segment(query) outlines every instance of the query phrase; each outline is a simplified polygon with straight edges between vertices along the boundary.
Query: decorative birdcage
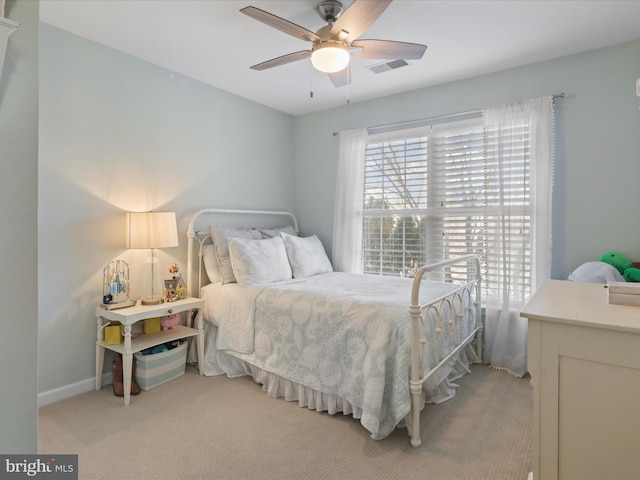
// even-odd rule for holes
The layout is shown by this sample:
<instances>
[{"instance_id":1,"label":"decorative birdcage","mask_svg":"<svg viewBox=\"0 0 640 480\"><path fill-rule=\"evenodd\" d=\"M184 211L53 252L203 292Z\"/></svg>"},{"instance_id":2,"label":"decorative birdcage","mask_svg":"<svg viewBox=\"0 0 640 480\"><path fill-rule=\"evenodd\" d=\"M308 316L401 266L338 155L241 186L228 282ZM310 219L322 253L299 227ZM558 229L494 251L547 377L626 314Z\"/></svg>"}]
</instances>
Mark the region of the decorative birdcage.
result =
<instances>
[{"instance_id":1,"label":"decorative birdcage","mask_svg":"<svg viewBox=\"0 0 640 480\"><path fill-rule=\"evenodd\" d=\"M103 270L103 301L101 307L109 309L115 309L135 305L135 300L130 300L130 284L129 267L128 263L122 260L115 260L108 263Z\"/></svg>"}]
</instances>

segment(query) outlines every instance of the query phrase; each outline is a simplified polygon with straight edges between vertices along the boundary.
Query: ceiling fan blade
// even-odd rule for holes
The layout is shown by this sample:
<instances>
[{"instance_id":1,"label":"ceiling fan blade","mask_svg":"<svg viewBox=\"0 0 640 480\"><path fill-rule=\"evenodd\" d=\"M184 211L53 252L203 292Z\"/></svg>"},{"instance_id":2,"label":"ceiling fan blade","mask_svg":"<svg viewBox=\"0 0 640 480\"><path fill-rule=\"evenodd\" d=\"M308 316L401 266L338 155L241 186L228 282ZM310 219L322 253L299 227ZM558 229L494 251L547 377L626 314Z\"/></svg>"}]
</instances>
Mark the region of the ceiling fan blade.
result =
<instances>
[{"instance_id":1,"label":"ceiling fan blade","mask_svg":"<svg viewBox=\"0 0 640 480\"><path fill-rule=\"evenodd\" d=\"M308 57L312 54L311 50L303 50L278 57L255 65L250 67L251 69L260 71L294 62Z\"/></svg>"},{"instance_id":2,"label":"ceiling fan blade","mask_svg":"<svg viewBox=\"0 0 640 480\"><path fill-rule=\"evenodd\" d=\"M389 5L392 0L355 0L336 21L331 28L331 34L338 36L342 31L344 36L343 40L350 42L356 39L370 27L379 17Z\"/></svg>"},{"instance_id":3,"label":"ceiling fan blade","mask_svg":"<svg viewBox=\"0 0 640 480\"><path fill-rule=\"evenodd\" d=\"M347 66L342 70L338 72L332 73L327 74L335 87L338 88L350 84L351 82L350 68Z\"/></svg>"},{"instance_id":4,"label":"ceiling fan blade","mask_svg":"<svg viewBox=\"0 0 640 480\"><path fill-rule=\"evenodd\" d=\"M393 41L368 39L369 40L357 40L351 43L352 48L362 49L361 51L357 50L351 50L352 55L362 58L383 59L421 59L428 46L419 44Z\"/></svg>"},{"instance_id":5,"label":"ceiling fan blade","mask_svg":"<svg viewBox=\"0 0 640 480\"><path fill-rule=\"evenodd\" d=\"M289 21L265 11L252 6L247 6L239 11L267 25L277 29L285 33L306 41L320 40L320 37L315 33Z\"/></svg>"}]
</instances>

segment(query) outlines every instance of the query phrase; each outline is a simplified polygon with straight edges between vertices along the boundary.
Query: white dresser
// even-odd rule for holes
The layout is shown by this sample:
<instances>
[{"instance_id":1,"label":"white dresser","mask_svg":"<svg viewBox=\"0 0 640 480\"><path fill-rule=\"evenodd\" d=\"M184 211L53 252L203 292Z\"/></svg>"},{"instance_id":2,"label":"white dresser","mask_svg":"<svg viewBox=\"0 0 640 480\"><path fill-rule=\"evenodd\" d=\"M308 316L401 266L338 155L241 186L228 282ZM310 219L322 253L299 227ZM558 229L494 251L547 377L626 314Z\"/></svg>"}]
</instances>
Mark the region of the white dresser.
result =
<instances>
[{"instance_id":1,"label":"white dresser","mask_svg":"<svg viewBox=\"0 0 640 480\"><path fill-rule=\"evenodd\" d=\"M520 314L528 320L528 365L532 378L534 394L534 437L533 476L535 480L605 480L640 479L640 306L609 305L605 285L564 281L548 280L536 293Z\"/></svg>"}]
</instances>

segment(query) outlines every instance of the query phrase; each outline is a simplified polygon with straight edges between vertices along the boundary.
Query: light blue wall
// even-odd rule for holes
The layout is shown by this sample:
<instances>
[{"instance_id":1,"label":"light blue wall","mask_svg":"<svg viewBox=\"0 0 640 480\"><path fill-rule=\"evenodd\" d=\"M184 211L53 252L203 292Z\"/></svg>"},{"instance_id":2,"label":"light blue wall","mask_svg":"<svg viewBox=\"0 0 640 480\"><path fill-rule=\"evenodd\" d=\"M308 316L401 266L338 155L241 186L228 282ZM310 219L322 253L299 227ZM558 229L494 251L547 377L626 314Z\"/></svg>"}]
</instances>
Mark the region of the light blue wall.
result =
<instances>
[{"instance_id":1,"label":"light blue wall","mask_svg":"<svg viewBox=\"0 0 640 480\"><path fill-rule=\"evenodd\" d=\"M175 260L186 273L186 231L189 214L203 207L293 209L293 117L208 86L41 23L40 90L39 227L39 311L40 393L87 380L94 376L96 323L93 311L102 298L102 266L117 257L130 262L134 284L132 295L136 296L142 272L134 270L144 265L145 251L125 251L125 211L176 211L179 225L180 247L158 252L163 270Z\"/></svg>"},{"instance_id":2,"label":"light blue wall","mask_svg":"<svg viewBox=\"0 0 640 480\"><path fill-rule=\"evenodd\" d=\"M38 2L10 2L6 4L5 16L21 25L10 37L0 87L0 203L0 264L4 273L0 276L0 290L3 294L0 344L0 452L4 454L25 454L37 452L37 206L38 116Z\"/></svg>"},{"instance_id":3,"label":"light blue wall","mask_svg":"<svg viewBox=\"0 0 640 480\"><path fill-rule=\"evenodd\" d=\"M635 94L635 83L640 74L640 40L633 42L506 71L422 89L407 93L297 117L295 123L295 149L296 211L304 228L313 225L329 251L331 246L338 141L333 132L356 127L383 125L461 112L548 94L564 92L566 97L557 101L556 120L558 132L554 202L552 277L564 278L575 268L584 262L598 260L605 251L615 249L640 262L640 224L637 220L637 210L640 206L640 99ZM357 91L355 85L350 93L353 101ZM394 75L392 70L382 75Z\"/></svg>"},{"instance_id":4,"label":"light blue wall","mask_svg":"<svg viewBox=\"0 0 640 480\"><path fill-rule=\"evenodd\" d=\"M141 265L140 252L124 250L124 211L167 210L178 212L181 246L159 253L164 267L176 260L185 269L186 249L184 234L189 213L205 206L288 209L297 214L303 234L318 233L330 253L338 143L332 132L358 126L379 125L454 113L551 93L565 92L567 97L558 101L557 118L559 136L554 214L554 277L561 278L581 263L598 258L604 251L615 248L640 261L640 226L632 219L640 199L636 178L640 178L640 99L635 96L635 81L640 75L640 41L574 56L294 118L50 27L41 23L40 86L39 229L39 313L40 393L92 379L94 372L95 306L101 299L101 268L116 257ZM357 101L355 86L349 94Z\"/></svg>"}]
</instances>

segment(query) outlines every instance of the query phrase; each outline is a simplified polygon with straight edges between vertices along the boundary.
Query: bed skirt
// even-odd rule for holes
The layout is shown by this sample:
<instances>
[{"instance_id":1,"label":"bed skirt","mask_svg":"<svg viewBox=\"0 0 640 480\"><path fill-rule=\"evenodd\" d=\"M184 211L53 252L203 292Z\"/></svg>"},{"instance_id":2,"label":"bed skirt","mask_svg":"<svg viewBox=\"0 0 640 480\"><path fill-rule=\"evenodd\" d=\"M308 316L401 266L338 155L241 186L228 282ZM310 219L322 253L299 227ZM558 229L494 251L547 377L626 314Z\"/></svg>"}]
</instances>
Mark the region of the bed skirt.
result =
<instances>
[{"instance_id":1,"label":"bed skirt","mask_svg":"<svg viewBox=\"0 0 640 480\"><path fill-rule=\"evenodd\" d=\"M362 418L362 409L343 398L324 393L267 371L216 348L217 327L209 322L205 322L205 352L203 373L207 376L214 376L224 374L231 378L249 375L271 398L282 398L287 401L297 401L299 406L320 412L325 412L331 415L339 413L350 415L357 420ZM457 357L450 359L448 363L441 366L437 374L433 376L428 388L423 389L421 408L427 403L441 403L453 397L458 387L455 380L470 372L469 367L470 363L477 363L476 351L474 347L474 342L469 342ZM407 426L411 417L408 411L405 419L398 427ZM384 438L373 434L372 438L378 440Z\"/></svg>"}]
</instances>

